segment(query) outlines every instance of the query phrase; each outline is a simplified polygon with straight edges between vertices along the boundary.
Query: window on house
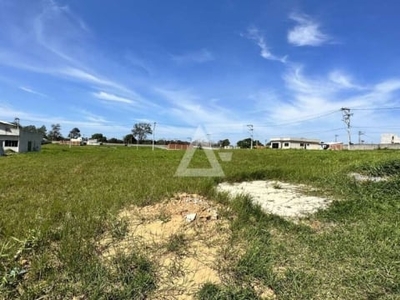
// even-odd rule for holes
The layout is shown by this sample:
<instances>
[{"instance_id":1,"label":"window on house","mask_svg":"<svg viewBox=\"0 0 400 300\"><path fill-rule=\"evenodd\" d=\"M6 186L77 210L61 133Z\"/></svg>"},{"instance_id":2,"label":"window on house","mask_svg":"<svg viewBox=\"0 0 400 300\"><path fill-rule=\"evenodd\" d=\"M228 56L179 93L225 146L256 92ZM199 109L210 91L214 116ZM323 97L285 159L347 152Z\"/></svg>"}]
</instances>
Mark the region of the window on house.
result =
<instances>
[{"instance_id":1,"label":"window on house","mask_svg":"<svg viewBox=\"0 0 400 300\"><path fill-rule=\"evenodd\" d=\"M272 143L272 148L275 149L279 148L279 143Z\"/></svg>"},{"instance_id":2,"label":"window on house","mask_svg":"<svg viewBox=\"0 0 400 300\"><path fill-rule=\"evenodd\" d=\"M300 147L304 147L304 143L300 143Z\"/></svg>"},{"instance_id":3,"label":"window on house","mask_svg":"<svg viewBox=\"0 0 400 300\"><path fill-rule=\"evenodd\" d=\"M5 143L5 147L18 147L18 141L6 140Z\"/></svg>"},{"instance_id":4,"label":"window on house","mask_svg":"<svg viewBox=\"0 0 400 300\"><path fill-rule=\"evenodd\" d=\"M307 142L307 146L310 146L309 142L308 144Z\"/></svg>"},{"instance_id":5,"label":"window on house","mask_svg":"<svg viewBox=\"0 0 400 300\"><path fill-rule=\"evenodd\" d=\"M287 141L285 144L284 142L284 147L289 147L289 143Z\"/></svg>"}]
</instances>

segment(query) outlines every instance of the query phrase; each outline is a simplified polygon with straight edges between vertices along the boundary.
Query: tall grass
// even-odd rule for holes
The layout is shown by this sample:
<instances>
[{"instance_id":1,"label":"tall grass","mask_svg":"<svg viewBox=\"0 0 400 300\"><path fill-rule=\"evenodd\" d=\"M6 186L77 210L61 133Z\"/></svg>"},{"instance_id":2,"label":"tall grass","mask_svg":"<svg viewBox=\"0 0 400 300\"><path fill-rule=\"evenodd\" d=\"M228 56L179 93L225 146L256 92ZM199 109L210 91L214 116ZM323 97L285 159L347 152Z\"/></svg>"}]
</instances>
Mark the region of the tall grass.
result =
<instances>
[{"instance_id":1,"label":"tall grass","mask_svg":"<svg viewBox=\"0 0 400 300\"><path fill-rule=\"evenodd\" d=\"M231 282L226 285L205 285L198 293L198 299L257 299L256 289L252 283L256 281L272 290L279 299L400 299L400 200L399 152L393 151L350 152L306 151L235 150L231 162L220 162L226 175L224 178L205 178L173 177L184 152L124 147L73 147L46 145L41 152L0 157L0 299L34 299L46 296L50 299L81 297L85 299L144 299L154 291L157 285L152 264L140 250L119 255L107 266L101 261L96 242L104 231L114 230L116 235L123 235L123 229L115 218L118 210L128 205L151 205L177 192L198 193L212 197L230 207L238 217L232 222L233 242L244 243L247 247L238 259L233 259L230 268ZM298 221L287 220L264 213L245 196L229 202L212 189L220 181L236 181L269 179L308 184L319 188L320 193L337 199L329 209ZM391 176L389 181L359 183L347 175L350 171L380 176ZM210 167L204 153L197 151L190 168ZM309 224L319 223L318 230Z\"/></svg>"}]
</instances>

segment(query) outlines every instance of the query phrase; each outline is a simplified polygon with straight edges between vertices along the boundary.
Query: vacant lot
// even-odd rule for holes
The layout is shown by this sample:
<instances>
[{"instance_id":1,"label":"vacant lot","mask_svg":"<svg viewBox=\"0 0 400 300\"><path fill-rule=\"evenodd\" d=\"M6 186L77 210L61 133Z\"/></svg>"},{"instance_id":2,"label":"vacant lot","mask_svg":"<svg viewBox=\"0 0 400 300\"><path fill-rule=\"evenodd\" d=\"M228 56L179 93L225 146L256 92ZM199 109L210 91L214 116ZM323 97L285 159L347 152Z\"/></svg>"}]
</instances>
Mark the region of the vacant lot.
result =
<instances>
[{"instance_id":1,"label":"vacant lot","mask_svg":"<svg viewBox=\"0 0 400 300\"><path fill-rule=\"evenodd\" d=\"M173 177L184 152L121 147L69 147L51 145L43 147L43 152L0 157L0 299L160 299L160 290L172 299L400 299L400 151L350 152L247 150L234 150L231 162L220 162L227 177L220 178ZM221 181L236 182L265 179L295 184L299 183L313 187L304 194L328 197L334 200L326 210L301 218L285 218L265 213L244 195L229 200L227 195L217 193L215 188ZM150 244L135 237L134 224L167 224L192 211L178 210L180 201L185 201L186 197L203 201L197 212L205 221L197 220L180 227L162 240L155 240ZM173 290L173 286L185 286L186 263L194 252L195 247L212 249L207 266L214 275L197 286L190 284L190 294L184 291ZM210 167L205 154L199 149L189 167ZM350 173L387 177L381 181L357 181ZM166 284L167 277L159 269L167 266L173 285ZM177 210L172 209L168 201L176 201ZM208 216L203 209L212 209L212 213Z\"/></svg>"}]
</instances>

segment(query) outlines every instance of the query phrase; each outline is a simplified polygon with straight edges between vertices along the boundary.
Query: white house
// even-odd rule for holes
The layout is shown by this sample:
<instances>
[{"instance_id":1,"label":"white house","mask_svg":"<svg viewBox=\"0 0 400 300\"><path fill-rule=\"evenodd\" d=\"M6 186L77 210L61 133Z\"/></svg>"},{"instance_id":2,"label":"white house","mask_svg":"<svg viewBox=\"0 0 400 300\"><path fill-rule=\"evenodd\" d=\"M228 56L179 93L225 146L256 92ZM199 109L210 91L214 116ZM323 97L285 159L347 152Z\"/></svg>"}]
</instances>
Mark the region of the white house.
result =
<instances>
[{"instance_id":1,"label":"white house","mask_svg":"<svg viewBox=\"0 0 400 300\"><path fill-rule=\"evenodd\" d=\"M385 133L381 135L381 144L400 144L400 137L398 135L391 133Z\"/></svg>"},{"instance_id":2,"label":"white house","mask_svg":"<svg viewBox=\"0 0 400 300\"><path fill-rule=\"evenodd\" d=\"M279 138L272 138L269 143L270 143L272 149L301 149L320 150L322 149L321 145L321 141L317 139L300 138L286 137L281 137Z\"/></svg>"},{"instance_id":3,"label":"white house","mask_svg":"<svg viewBox=\"0 0 400 300\"><path fill-rule=\"evenodd\" d=\"M17 152L21 152L40 151L43 137L41 133L34 133L26 131L22 128L15 124L10 123L2 121L0 121L0 148L4 151L9 149Z\"/></svg>"}]
</instances>

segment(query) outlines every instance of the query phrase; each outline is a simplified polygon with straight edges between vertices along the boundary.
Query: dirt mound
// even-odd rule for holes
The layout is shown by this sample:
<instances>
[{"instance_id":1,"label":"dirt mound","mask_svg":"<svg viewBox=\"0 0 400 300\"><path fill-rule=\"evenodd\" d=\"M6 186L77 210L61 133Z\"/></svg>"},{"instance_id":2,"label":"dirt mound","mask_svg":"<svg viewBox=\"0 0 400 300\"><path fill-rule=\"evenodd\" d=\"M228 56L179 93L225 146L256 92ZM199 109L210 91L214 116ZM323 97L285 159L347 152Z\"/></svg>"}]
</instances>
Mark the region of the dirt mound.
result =
<instances>
[{"instance_id":1,"label":"dirt mound","mask_svg":"<svg viewBox=\"0 0 400 300\"><path fill-rule=\"evenodd\" d=\"M114 239L111 233L107 233L101 243L103 249L102 253L104 260L110 259L120 252L128 253L140 249L145 249L145 253L156 266L157 278L157 289L151 299L192 299L193 294L206 282L221 283L222 279L218 270L221 251L227 247L231 234L229 227L229 220L221 217L221 213L225 208L209 201L201 195L181 193L170 199L152 206L140 207L133 206L126 209L119 214L119 219L126 221L126 231L122 239Z\"/></svg>"}]
</instances>

